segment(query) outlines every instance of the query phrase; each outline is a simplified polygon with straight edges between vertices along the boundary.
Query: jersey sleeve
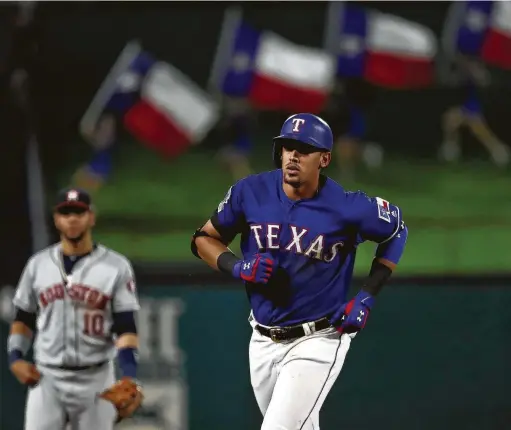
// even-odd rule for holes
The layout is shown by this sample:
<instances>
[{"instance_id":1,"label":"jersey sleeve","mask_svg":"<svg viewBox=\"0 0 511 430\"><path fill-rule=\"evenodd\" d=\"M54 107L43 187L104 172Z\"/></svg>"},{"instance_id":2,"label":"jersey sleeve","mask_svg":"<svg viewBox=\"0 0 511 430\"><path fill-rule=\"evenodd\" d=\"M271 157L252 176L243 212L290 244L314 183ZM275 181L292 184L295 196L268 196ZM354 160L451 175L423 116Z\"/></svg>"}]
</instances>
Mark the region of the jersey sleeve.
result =
<instances>
[{"instance_id":1,"label":"jersey sleeve","mask_svg":"<svg viewBox=\"0 0 511 430\"><path fill-rule=\"evenodd\" d=\"M140 308L136 286L136 282L133 269L128 260L124 261L119 274L116 286L114 290L113 305L113 312L119 312L138 311Z\"/></svg>"},{"instance_id":2,"label":"jersey sleeve","mask_svg":"<svg viewBox=\"0 0 511 430\"><path fill-rule=\"evenodd\" d=\"M370 241L378 243L384 243L390 240L400 232L405 226L400 208L393 204L379 197L369 197L361 192L357 203L358 225L359 235L363 241Z\"/></svg>"},{"instance_id":3,"label":"jersey sleeve","mask_svg":"<svg viewBox=\"0 0 511 430\"><path fill-rule=\"evenodd\" d=\"M231 241L236 235L242 231L245 222L245 218L242 205L242 192L243 182L239 181L234 185L230 187L227 193L214 212L211 218L211 221L216 230L220 233L221 237L226 241Z\"/></svg>"},{"instance_id":4,"label":"jersey sleeve","mask_svg":"<svg viewBox=\"0 0 511 430\"><path fill-rule=\"evenodd\" d=\"M28 313L37 313L37 298L33 287L34 281L34 260L32 259L27 262L19 280L13 300L14 306Z\"/></svg>"}]
</instances>

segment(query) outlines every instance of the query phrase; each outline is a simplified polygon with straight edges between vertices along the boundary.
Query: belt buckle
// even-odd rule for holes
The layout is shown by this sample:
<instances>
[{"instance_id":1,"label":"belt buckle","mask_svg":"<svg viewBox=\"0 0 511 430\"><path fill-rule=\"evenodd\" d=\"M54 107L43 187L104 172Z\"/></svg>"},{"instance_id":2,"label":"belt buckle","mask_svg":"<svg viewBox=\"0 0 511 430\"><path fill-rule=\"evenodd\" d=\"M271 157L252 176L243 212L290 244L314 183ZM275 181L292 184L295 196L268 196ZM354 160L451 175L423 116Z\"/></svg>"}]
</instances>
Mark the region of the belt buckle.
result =
<instances>
[{"instance_id":1,"label":"belt buckle","mask_svg":"<svg viewBox=\"0 0 511 430\"><path fill-rule=\"evenodd\" d=\"M282 328L276 327L278 328L270 328L270 336L271 340L275 343L278 343L282 341L276 336L283 335L286 331L286 330Z\"/></svg>"}]
</instances>

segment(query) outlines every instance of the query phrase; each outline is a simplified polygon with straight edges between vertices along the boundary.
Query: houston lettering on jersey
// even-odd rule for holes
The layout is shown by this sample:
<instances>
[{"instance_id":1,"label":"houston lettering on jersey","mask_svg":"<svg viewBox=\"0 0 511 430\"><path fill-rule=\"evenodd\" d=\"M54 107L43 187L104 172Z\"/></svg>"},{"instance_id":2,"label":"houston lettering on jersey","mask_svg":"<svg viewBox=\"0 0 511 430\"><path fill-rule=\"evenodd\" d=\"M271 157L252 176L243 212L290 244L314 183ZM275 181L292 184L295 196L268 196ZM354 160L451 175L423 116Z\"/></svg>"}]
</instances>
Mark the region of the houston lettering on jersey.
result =
<instances>
[{"instance_id":1,"label":"houston lettering on jersey","mask_svg":"<svg viewBox=\"0 0 511 430\"><path fill-rule=\"evenodd\" d=\"M80 284L73 284L67 288L62 284L56 284L43 290L39 295L39 303L41 308L45 308L50 304L58 300L63 300L66 293L73 301L84 304L87 308L91 309L104 310L111 299L111 297L104 294L100 291L92 287Z\"/></svg>"},{"instance_id":2,"label":"houston lettering on jersey","mask_svg":"<svg viewBox=\"0 0 511 430\"><path fill-rule=\"evenodd\" d=\"M297 254L329 263L333 261L339 252L344 246L344 241L337 241L327 247L324 234L313 235L309 234L309 230L305 228L293 225L289 225L289 230L291 239L285 243L280 243L282 225L276 224L266 223L268 224L254 224L250 225L251 234L260 250L273 250L278 249Z\"/></svg>"}]
</instances>

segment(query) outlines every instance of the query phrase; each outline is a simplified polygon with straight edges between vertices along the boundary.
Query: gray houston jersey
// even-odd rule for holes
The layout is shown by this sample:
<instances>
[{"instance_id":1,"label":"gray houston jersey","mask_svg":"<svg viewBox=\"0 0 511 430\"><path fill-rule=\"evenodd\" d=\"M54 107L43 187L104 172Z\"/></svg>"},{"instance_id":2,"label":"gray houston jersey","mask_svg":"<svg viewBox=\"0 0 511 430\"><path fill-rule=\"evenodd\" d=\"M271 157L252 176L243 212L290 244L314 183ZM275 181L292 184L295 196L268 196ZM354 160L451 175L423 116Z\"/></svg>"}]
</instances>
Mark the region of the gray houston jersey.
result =
<instances>
[{"instance_id":1,"label":"gray houston jersey","mask_svg":"<svg viewBox=\"0 0 511 430\"><path fill-rule=\"evenodd\" d=\"M113 358L115 351L112 330L112 312L138 311L139 307L132 267L127 258L120 254L100 245L88 256L77 262L70 276L65 277L59 243L43 250L31 257L25 266L13 301L14 305L28 312L37 313L37 333L34 345L34 356L37 363L61 366L83 366L95 364Z\"/></svg>"}]
</instances>

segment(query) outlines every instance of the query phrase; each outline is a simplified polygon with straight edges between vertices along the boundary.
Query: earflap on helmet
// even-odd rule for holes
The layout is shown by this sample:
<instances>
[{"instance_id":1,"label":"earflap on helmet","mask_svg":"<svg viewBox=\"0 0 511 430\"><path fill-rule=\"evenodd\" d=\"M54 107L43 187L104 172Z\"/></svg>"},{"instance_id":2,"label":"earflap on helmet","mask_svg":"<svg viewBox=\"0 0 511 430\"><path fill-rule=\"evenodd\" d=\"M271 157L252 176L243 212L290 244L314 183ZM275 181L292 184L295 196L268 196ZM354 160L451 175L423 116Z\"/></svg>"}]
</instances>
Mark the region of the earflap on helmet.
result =
<instances>
[{"instance_id":1,"label":"earflap on helmet","mask_svg":"<svg viewBox=\"0 0 511 430\"><path fill-rule=\"evenodd\" d=\"M280 169L282 166L282 143L277 140L274 140L273 145L273 162L277 169Z\"/></svg>"}]
</instances>

